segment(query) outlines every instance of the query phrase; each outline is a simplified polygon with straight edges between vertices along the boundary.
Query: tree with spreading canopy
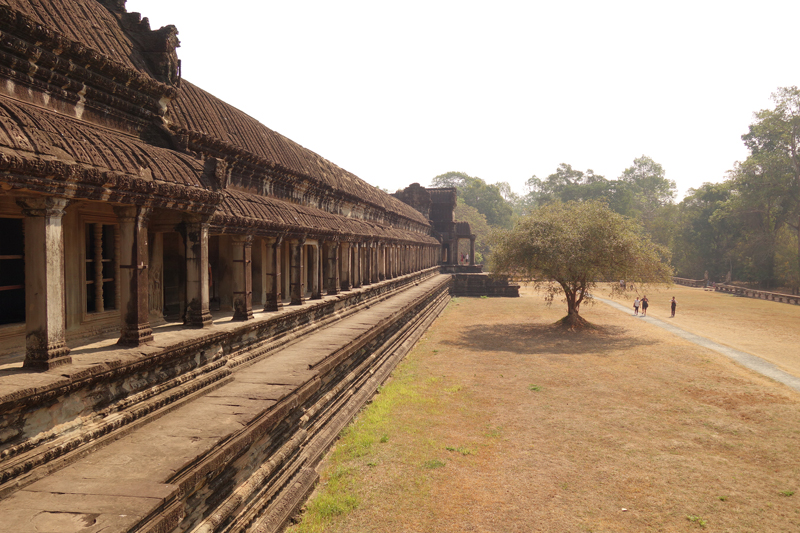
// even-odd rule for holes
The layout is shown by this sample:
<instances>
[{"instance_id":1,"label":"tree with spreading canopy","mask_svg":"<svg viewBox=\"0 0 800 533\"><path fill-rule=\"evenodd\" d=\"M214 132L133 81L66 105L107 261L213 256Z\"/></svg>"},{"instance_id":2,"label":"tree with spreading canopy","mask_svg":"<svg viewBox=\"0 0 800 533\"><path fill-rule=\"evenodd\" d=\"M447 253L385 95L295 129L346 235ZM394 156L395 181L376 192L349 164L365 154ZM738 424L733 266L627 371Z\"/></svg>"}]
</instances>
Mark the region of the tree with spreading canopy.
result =
<instances>
[{"instance_id":1,"label":"tree with spreading canopy","mask_svg":"<svg viewBox=\"0 0 800 533\"><path fill-rule=\"evenodd\" d=\"M558 322L569 329L579 329L589 323L579 315L580 305L591 298L590 292L598 282L624 279L638 284L640 288L647 284L670 283L672 274L667 249L649 240L642 228L633 221L613 211L602 201L553 203L535 210L516 224L512 230L500 232L496 235L497 242L492 258L493 272L528 278L534 282L537 288L544 289L550 303L556 295L563 294L567 304L567 315ZM618 284L611 284L615 290L619 290Z\"/></svg>"}]
</instances>

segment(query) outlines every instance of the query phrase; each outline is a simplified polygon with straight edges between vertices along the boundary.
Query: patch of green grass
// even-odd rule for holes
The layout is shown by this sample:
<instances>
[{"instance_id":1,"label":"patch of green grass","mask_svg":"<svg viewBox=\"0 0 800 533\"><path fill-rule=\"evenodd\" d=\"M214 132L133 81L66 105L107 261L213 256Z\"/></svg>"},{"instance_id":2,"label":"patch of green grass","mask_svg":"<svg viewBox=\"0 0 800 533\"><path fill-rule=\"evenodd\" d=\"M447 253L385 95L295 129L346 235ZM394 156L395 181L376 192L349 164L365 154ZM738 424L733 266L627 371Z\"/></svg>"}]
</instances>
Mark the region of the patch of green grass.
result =
<instances>
[{"instance_id":1,"label":"patch of green grass","mask_svg":"<svg viewBox=\"0 0 800 533\"><path fill-rule=\"evenodd\" d=\"M314 512L324 519L341 515L351 511L358 507L358 501L355 495L351 494L337 494L328 492L324 494L319 498L315 499L309 506L309 511Z\"/></svg>"},{"instance_id":2,"label":"patch of green grass","mask_svg":"<svg viewBox=\"0 0 800 533\"><path fill-rule=\"evenodd\" d=\"M528 387L529 390L534 391L541 391L542 389L542 387L534 384L530 384Z\"/></svg>"},{"instance_id":3,"label":"patch of green grass","mask_svg":"<svg viewBox=\"0 0 800 533\"><path fill-rule=\"evenodd\" d=\"M462 389L462 385L455 385L451 387L449 387L444 389L445 392L452 393L458 392Z\"/></svg>"},{"instance_id":4,"label":"patch of green grass","mask_svg":"<svg viewBox=\"0 0 800 533\"><path fill-rule=\"evenodd\" d=\"M698 516L691 515L687 515L686 519L691 522L695 523L701 527L701 528L705 528L707 525L707 520L704 519Z\"/></svg>"},{"instance_id":5,"label":"patch of green grass","mask_svg":"<svg viewBox=\"0 0 800 533\"><path fill-rule=\"evenodd\" d=\"M431 470L433 469L437 469L445 466L446 463L438 459L432 459L423 463L423 468Z\"/></svg>"},{"instance_id":6,"label":"patch of green grass","mask_svg":"<svg viewBox=\"0 0 800 533\"><path fill-rule=\"evenodd\" d=\"M498 427L496 428L488 427L485 436L491 438L497 438L501 437L502 433L502 428Z\"/></svg>"},{"instance_id":7,"label":"patch of green grass","mask_svg":"<svg viewBox=\"0 0 800 533\"><path fill-rule=\"evenodd\" d=\"M448 451L456 452L461 454L462 455L466 456L467 455L471 455L474 453L472 449L465 447L461 446L457 447L446 446L445 449Z\"/></svg>"},{"instance_id":8,"label":"patch of green grass","mask_svg":"<svg viewBox=\"0 0 800 533\"><path fill-rule=\"evenodd\" d=\"M389 416L398 405L420 402L415 363L408 359L395 369L392 380L380 388L380 392L341 434L339 441L327 460L328 465L321 475L320 482L314 496L306 505L301 521L288 529L292 533L321 533L330 529L331 525L358 507L360 486L358 481L365 470L378 466L379 460L375 457L376 449L374 442L388 443Z\"/></svg>"},{"instance_id":9,"label":"patch of green grass","mask_svg":"<svg viewBox=\"0 0 800 533\"><path fill-rule=\"evenodd\" d=\"M728 496L719 496L718 498L719 500L725 502L723 501L727 501Z\"/></svg>"},{"instance_id":10,"label":"patch of green grass","mask_svg":"<svg viewBox=\"0 0 800 533\"><path fill-rule=\"evenodd\" d=\"M788 491L782 491L778 493L781 495L787 497L789 497L795 494L795 491L791 491L787 490Z\"/></svg>"}]
</instances>

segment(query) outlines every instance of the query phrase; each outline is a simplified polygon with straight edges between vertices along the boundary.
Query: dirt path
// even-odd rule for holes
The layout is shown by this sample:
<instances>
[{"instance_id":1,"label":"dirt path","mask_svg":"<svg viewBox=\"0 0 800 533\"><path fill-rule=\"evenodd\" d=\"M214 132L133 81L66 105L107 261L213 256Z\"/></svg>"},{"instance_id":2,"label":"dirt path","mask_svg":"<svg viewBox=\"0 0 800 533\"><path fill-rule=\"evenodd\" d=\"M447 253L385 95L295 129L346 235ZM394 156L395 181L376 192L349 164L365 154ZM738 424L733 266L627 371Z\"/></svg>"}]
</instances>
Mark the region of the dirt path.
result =
<instances>
[{"instance_id":1,"label":"dirt path","mask_svg":"<svg viewBox=\"0 0 800 533\"><path fill-rule=\"evenodd\" d=\"M583 314L601 330L567 335L549 326L564 313L558 304L549 309L535 293L524 291L520 299L455 299L338 447L323 476L322 488L345 480L355 509L337 516L319 531L344 532L647 532L719 531L752 532L800 531L800 393L734 363L726 357L600 303L583 309ZM693 323L711 338L733 332L747 338L746 327L727 324L724 310L737 320L747 316L757 334L769 339L771 350L793 351L797 337L783 336L796 308L771 302L776 317L761 323L750 310L737 310L749 301L735 298L712 317L691 305L695 296L676 293L680 305L677 319ZM660 306L653 305L649 314L662 318ZM736 347L746 352L753 342L749 340ZM792 358L788 355L782 365L792 367Z\"/></svg>"},{"instance_id":2,"label":"dirt path","mask_svg":"<svg viewBox=\"0 0 800 533\"><path fill-rule=\"evenodd\" d=\"M639 319L663 329L676 336L700 346L714 351L729 358L739 364L800 392L800 378L781 369L771 362L765 359L713 341L703 336L689 332L675 325L672 320L667 321L651 316L634 315ZM620 302L596 296L596 299L625 313L630 313L629 309ZM670 319L675 318L670 315Z\"/></svg>"},{"instance_id":3,"label":"dirt path","mask_svg":"<svg viewBox=\"0 0 800 533\"><path fill-rule=\"evenodd\" d=\"M648 298L651 304L647 315L670 323L682 329L738 350L754 355L772 363L794 376L800 376L800 306L747 298L682 286L674 286L670 288L649 289ZM626 299L615 297L611 298L632 310L632 303L637 293L631 292ZM672 296L676 297L678 305L676 318L670 318L669 303ZM597 290L597 296L609 298L609 290Z\"/></svg>"}]
</instances>

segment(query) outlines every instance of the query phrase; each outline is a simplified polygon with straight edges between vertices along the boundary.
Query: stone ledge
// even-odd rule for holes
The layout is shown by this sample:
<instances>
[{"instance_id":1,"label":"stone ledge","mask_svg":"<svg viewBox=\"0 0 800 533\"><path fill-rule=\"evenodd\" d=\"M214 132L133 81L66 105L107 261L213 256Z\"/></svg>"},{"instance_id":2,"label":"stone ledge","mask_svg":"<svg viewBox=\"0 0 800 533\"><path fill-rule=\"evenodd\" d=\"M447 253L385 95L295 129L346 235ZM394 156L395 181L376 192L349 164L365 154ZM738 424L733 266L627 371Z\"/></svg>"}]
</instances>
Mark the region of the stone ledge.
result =
<instances>
[{"instance_id":1,"label":"stone ledge","mask_svg":"<svg viewBox=\"0 0 800 533\"><path fill-rule=\"evenodd\" d=\"M35 507L14 513L16 533L30 531L29 514L49 511L48 485L73 481L97 484L111 479L123 486L138 482L161 488L149 506L138 500L136 511L121 524L113 505L94 499L72 499L66 511L97 513L102 502L104 511L97 517L113 531L172 531L180 524L181 530L196 531L237 530L251 526L259 531L276 531L270 524L282 524L304 499L317 476L313 469L341 430L372 395L448 301L449 277L425 280L398 295L398 299L364 309L364 313L303 339L303 343L257 361L248 371L235 374L235 380L141 428L103 448L77 458L80 462L52 474L46 478L8 496L0 506L0 514L12 509L21 496L32 493L41 494ZM349 346L349 355L340 358L341 346L337 338ZM230 420L223 412L238 413ZM348 340L350 332L361 332ZM332 355L339 363L330 365ZM338 347L326 348L332 342Z\"/></svg>"},{"instance_id":2,"label":"stone ledge","mask_svg":"<svg viewBox=\"0 0 800 533\"><path fill-rule=\"evenodd\" d=\"M33 373L16 370L0 372L0 494L16 489L39 478L31 469L50 463L53 468L64 466L80 453L118 437L127 426L163 415L184 398L191 399L224 384L224 380L239 367L243 368L298 340L304 335L393 296L435 274L435 269L428 270L356 289L301 306L288 306L275 313L264 313L254 321L221 323L217 331L177 329L173 326L158 328L154 345L130 349L96 347L72 352L74 364L49 372Z\"/></svg>"}]
</instances>

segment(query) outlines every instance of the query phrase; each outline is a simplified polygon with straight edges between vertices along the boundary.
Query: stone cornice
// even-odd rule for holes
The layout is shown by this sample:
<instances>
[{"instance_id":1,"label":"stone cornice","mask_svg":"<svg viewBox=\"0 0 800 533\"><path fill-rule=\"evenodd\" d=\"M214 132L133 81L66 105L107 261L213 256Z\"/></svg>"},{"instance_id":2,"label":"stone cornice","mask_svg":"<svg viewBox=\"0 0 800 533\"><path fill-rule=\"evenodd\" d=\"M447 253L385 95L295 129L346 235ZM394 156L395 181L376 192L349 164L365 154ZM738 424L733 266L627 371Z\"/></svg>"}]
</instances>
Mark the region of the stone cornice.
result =
<instances>
[{"instance_id":1,"label":"stone cornice","mask_svg":"<svg viewBox=\"0 0 800 533\"><path fill-rule=\"evenodd\" d=\"M304 188L304 196L312 196L320 199L320 205L334 204L338 201L344 200L364 207L378 216L385 219L388 224L396 226L401 219L411 228L416 228L420 233L427 234L428 228L414 220L392 211L387 211L382 207L350 194L335 190L329 186L322 184L316 178L296 172L229 143L196 131L189 130L172 124L169 129L180 139L185 139L187 151L208 155L228 161L231 172L238 171L245 175L279 184L287 184L296 189L299 180Z\"/></svg>"},{"instance_id":2,"label":"stone cornice","mask_svg":"<svg viewBox=\"0 0 800 533\"><path fill-rule=\"evenodd\" d=\"M83 167L77 164L26 158L8 154L0 154L0 190L26 190L67 197L123 203L192 211L203 214L212 214L222 199L222 194L198 188L146 180L118 172Z\"/></svg>"},{"instance_id":3,"label":"stone cornice","mask_svg":"<svg viewBox=\"0 0 800 533\"><path fill-rule=\"evenodd\" d=\"M146 119L153 115L163 115L166 107L162 101L173 99L177 94L177 88L159 82L146 74L128 67L80 43L70 40L59 33L43 26L7 6L0 6L0 63L18 73L17 78L21 79L25 76L75 94L86 88L86 98Z\"/></svg>"}]
</instances>

